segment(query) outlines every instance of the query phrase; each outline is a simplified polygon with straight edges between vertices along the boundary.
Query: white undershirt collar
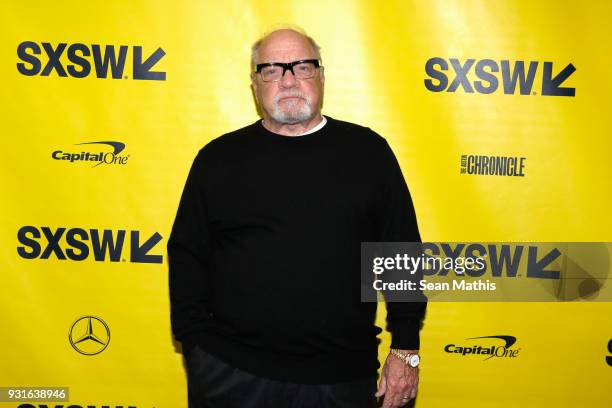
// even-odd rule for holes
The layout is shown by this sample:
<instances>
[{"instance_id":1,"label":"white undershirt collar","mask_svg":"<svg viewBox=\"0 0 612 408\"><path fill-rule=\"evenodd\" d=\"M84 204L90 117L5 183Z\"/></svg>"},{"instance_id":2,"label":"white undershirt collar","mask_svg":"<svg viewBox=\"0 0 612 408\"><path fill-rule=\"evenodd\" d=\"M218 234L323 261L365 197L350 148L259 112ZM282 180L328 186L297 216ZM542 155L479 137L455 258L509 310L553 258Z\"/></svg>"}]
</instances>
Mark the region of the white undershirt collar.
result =
<instances>
[{"instance_id":1,"label":"white undershirt collar","mask_svg":"<svg viewBox=\"0 0 612 408\"><path fill-rule=\"evenodd\" d=\"M326 125L327 121L326 117L322 115L322 119L316 126L309 130L304 133L298 135L294 135L291 137L297 137L307 135L315 132L319 130L324 126ZM262 123L263 125L263 121L262 119Z\"/></svg>"},{"instance_id":2,"label":"white undershirt collar","mask_svg":"<svg viewBox=\"0 0 612 408\"><path fill-rule=\"evenodd\" d=\"M327 120L324 115L323 117L322 115L322 120L314 127L308 131L302 134L296 136L301 136L316 132L317 131L321 129L327 122Z\"/></svg>"}]
</instances>

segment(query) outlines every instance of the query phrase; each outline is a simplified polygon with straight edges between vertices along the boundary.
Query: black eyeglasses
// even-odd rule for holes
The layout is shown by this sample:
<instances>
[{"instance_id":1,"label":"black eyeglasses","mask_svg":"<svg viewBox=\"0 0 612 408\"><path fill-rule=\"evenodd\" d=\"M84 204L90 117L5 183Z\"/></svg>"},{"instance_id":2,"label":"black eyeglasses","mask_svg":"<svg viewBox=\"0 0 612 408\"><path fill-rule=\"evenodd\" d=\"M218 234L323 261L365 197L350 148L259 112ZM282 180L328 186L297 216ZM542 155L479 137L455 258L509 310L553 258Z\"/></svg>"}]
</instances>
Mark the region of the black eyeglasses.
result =
<instances>
[{"instance_id":1,"label":"black eyeglasses","mask_svg":"<svg viewBox=\"0 0 612 408\"><path fill-rule=\"evenodd\" d=\"M316 69L320 67L320 62L316 59L308 59L306 60L299 60L288 63L271 62L267 63L257 64L255 72L260 74L263 81L266 82L277 82L282 78L288 69L297 79L308 79L314 77Z\"/></svg>"}]
</instances>

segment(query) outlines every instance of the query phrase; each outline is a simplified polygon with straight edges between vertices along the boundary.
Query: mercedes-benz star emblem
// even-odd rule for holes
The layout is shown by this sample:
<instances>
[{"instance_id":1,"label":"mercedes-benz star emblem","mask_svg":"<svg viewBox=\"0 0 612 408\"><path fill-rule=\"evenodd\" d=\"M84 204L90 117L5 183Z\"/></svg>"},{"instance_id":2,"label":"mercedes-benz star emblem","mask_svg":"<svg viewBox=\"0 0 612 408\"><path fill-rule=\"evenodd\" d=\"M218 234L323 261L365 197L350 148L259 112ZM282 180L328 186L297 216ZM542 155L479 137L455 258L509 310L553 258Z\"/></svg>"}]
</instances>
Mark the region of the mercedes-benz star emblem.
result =
<instances>
[{"instance_id":1,"label":"mercedes-benz star emblem","mask_svg":"<svg viewBox=\"0 0 612 408\"><path fill-rule=\"evenodd\" d=\"M101 353L108 345L110 341L110 331L108 325L100 318L93 316L83 316L75 321L72 325L69 332L69 340L72 347L79 353L85 355L95 355Z\"/></svg>"}]
</instances>

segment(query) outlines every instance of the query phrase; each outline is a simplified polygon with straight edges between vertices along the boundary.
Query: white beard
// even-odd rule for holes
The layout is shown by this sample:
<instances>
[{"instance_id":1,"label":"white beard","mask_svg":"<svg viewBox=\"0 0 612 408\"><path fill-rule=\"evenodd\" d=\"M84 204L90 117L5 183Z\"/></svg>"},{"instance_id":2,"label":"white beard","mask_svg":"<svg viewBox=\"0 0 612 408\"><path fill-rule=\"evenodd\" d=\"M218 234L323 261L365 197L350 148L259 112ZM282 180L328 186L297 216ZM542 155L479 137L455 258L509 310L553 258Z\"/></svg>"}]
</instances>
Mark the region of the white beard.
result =
<instances>
[{"instance_id":1,"label":"white beard","mask_svg":"<svg viewBox=\"0 0 612 408\"><path fill-rule=\"evenodd\" d=\"M314 117L314 112L311 101L308 97L300 92L293 92L276 96L273 102L273 109L270 115L275 122L286 124L294 124L308 121ZM301 100L293 101L286 101L282 102L283 107L281 107L280 99L288 96L296 96L302 99Z\"/></svg>"}]
</instances>

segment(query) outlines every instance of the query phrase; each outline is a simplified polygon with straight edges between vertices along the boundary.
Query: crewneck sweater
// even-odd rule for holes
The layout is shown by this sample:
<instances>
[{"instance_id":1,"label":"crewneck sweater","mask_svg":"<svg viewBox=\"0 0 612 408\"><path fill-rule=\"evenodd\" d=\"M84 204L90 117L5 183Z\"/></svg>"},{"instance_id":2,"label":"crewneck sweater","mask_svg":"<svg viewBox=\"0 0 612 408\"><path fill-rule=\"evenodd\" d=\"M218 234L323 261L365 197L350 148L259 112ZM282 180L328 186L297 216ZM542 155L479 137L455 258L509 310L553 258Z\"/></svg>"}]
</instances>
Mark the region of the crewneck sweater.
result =
<instances>
[{"instance_id":1,"label":"crewneck sweater","mask_svg":"<svg viewBox=\"0 0 612 408\"><path fill-rule=\"evenodd\" d=\"M315 132L295 137L269 132L260 121L212 140L199 151L190 169L168 243L171 322L174 335L187 353L197 344L201 349L236 368L259 376L287 382L311 384L336 383L375 376L378 368L377 335L383 330L375 325L376 303L360 302L360 242L386 241L421 242L411 197L398 163L386 140L371 129L326 116L327 124ZM427 303L401 303L387 302L387 329L391 332L392 348L419 349L419 327Z\"/></svg>"}]
</instances>

